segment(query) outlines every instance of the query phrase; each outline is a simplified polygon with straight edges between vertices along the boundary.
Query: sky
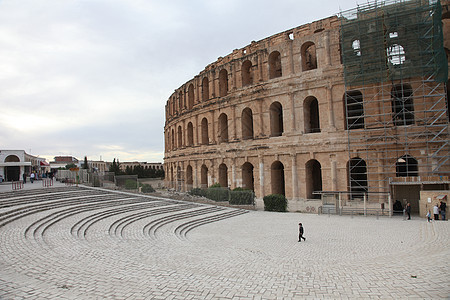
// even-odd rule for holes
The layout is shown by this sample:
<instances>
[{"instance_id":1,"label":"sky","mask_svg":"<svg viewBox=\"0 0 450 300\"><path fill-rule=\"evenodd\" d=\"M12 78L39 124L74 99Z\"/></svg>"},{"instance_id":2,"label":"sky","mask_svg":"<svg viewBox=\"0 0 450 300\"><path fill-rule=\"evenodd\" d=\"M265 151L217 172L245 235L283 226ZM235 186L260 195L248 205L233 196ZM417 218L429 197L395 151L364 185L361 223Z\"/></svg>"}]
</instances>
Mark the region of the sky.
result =
<instances>
[{"instance_id":1,"label":"sky","mask_svg":"<svg viewBox=\"0 0 450 300\"><path fill-rule=\"evenodd\" d=\"M28 153L52 161L55 156L73 156L80 159L111 161L115 158L121 161L163 162L164 146L165 103L174 90L197 75L209 64L237 49L280 32L355 8L358 3L354 0L281 0L275 1L257 0L21 0L0 0L0 150L24 150Z\"/></svg>"}]
</instances>

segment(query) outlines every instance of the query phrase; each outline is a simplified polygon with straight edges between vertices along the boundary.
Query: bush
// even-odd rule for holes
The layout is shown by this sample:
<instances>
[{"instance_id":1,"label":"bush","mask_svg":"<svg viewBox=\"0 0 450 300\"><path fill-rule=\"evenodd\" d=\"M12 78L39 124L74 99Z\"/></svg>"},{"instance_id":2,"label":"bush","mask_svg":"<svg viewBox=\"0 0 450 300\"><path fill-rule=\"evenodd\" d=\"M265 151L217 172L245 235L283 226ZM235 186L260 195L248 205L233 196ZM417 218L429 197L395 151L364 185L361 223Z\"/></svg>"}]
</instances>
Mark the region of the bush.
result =
<instances>
[{"instance_id":1,"label":"bush","mask_svg":"<svg viewBox=\"0 0 450 300\"><path fill-rule=\"evenodd\" d=\"M229 191L228 189L211 186L206 191L206 197L212 200L217 201L228 201L229 199Z\"/></svg>"},{"instance_id":2,"label":"bush","mask_svg":"<svg viewBox=\"0 0 450 300\"><path fill-rule=\"evenodd\" d=\"M263 197L264 205L264 209L265 211L269 211L286 212L287 210L287 200L285 196L280 194L270 194L272 195L267 195Z\"/></svg>"},{"instance_id":3,"label":"bush","mask_svg":"<svg viewBox=\"0 0 450 300\"><path fill-rule=\"evenodd\" d=\"M125 182L125 189L129 190L136 189L137 189L137 184L136 180L127 179Z\"/></svg>"},{"instance_id":4,"label":"bush","mask_svg":"<svg viewBox=\"0 0 450 300\"><path fill-rule=\"evenodd\" d=\"M200 188L194 188L188 192L190 193L188 194L195 196L199 196L206 197L206 191Z\"/></svg>"},{"instance_id":5,"label":"bush","mask_svg":"<svg viewBox=\"0 0 450 300\"><path fill-rule=\"evenodd\" d=\"M144 193L151 193L155 192L155 189L149 184L143 184L141 190Z\"/></svg>"},{"instance_id":6,"label":"bush","mask_svg":"<svg viewBox=\"0 0 450 300\"><path fill-rule=\"evenodd\" d=\"M254 201L255 195L252 190L247 190L240 188L235 188L234 190L229 193L231 193L231 197L230 198L229 203L235 205L254 205Z\"/></svg>"}]
</instances>

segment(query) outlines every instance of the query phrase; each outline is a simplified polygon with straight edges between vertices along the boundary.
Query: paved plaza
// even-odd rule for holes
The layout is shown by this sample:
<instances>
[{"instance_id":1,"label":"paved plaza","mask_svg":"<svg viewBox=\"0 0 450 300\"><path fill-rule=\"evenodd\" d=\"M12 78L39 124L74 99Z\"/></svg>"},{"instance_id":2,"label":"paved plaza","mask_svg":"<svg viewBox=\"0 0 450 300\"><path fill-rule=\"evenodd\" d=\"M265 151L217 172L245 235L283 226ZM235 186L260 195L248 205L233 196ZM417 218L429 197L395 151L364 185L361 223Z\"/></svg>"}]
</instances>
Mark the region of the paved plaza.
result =
<instances>
[{"instance_id":1,"label":"paved plaza","mask_svg":"<svg viewBox=\"0 0 450 300\"><path fill-rule=\"evenodd\" d=\"M11 185L0 184L0 299L379 299L445 299L450 297L450 222L428 222L417 217L405 222L402 217L342 216L254 211L141 195L83 187L68 187L58 183L51 188L44 188L38 181L32 185L27 183L24 190L11 191ZM304 224L306 241L298 243L298 222Z\"/></svg>"}]
</instances>

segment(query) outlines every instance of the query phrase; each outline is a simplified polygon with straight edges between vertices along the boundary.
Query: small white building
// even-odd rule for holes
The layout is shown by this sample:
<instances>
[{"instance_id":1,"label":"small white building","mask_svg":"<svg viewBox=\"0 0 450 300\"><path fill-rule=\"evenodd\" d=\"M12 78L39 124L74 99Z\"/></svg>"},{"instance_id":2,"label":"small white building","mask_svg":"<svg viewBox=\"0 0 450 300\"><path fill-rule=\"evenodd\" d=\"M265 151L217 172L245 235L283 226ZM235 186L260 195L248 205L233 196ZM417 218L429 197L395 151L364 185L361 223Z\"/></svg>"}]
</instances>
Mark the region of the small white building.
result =
<instances>
[{"instance_id":1,"label":"small white building","mask_svg":"<svg viewBox=\"0 0 450 300\"><path fill-rule=\"evenodd\" d=\"M28 177L31 172L35 172L39 176L45 172L49 171L49 165L44 158L42 158L28 154L23 150L0 150L0 175L2 175L4 181L15 181L22 180L24 172Z\"/></svg>"}]
</instances>

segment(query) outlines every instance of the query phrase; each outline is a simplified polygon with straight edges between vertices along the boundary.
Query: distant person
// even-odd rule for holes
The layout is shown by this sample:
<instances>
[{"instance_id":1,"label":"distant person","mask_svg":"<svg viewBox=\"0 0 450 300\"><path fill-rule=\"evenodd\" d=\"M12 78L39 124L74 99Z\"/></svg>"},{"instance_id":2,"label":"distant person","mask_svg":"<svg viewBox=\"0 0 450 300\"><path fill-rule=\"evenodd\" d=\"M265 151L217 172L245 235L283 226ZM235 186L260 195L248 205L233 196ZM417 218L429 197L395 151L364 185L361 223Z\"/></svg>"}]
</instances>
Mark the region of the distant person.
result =
<instances>
[{"instance_id":1,"label":"distant person","mask_svg":"<svg viewBox=\"0 0 450 300\"><path fill-rule=\"evenodd\" d=\"M411 204L408 202L405 209L408 216L408 220L411 220Z\"/></svg>"},{"instance_id":2,"label":"distant person","mask_svg":"<svg viewBox=\"0 0 450 300\"><path fill-rule=\"evenodd\" d=\"M431 212L429 209L426 215L427 219L427 222L431 222Z\"/></svg>"},{"instance_id":3,"label":"distant person","mask_svg":"<svg viewBox=\"0 0 450 300\"><path fill-rule=\"evenodd\" d=\"M24 185L26 182L26 176L27 178L25 171L22 176L23 180Z\"/></svg>"},{"instance_id":4,"label":"distant person","mask_svg":"<svg viewBox=\"0 0 450 300\"><path fill-rule=\"evenodd\" d=\"M439 220L439 208L437 203L433 208L434 220Z\"/></svg>"},{"instance_id":5,"label":"distant person","mask_svg":"<svg viewBox=\"0 0 450 300\"><path fill-rule=\"evenodd\" d=\"M440 210L441 216L441 220L445 220L446 216L446 203L442 201L440 203Z\"/></svg>"},{"instance_id":6,"label":"distant person","mask_svg":"<svg viewBox=\"0 0 450 300\"><path fill-rule=\"evenodd\" d=\"M298 242L302 242L301 241L302 238L305 242L307 240L305 239L307 238L303 237L304 231L304 227L303 229L302 223L299 223L299 238Z\"/></svg>"},{"instance_id":7,"label":"distant person","mask_svg":"<svg viewBox=\"0 0 450 300\"><path fill-rule=\"evenodd\" d=\"M33 171L30 175L30 181L32 184L35 178L35 175Z\"/></svg>"}]
</instances>

